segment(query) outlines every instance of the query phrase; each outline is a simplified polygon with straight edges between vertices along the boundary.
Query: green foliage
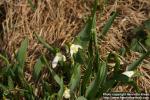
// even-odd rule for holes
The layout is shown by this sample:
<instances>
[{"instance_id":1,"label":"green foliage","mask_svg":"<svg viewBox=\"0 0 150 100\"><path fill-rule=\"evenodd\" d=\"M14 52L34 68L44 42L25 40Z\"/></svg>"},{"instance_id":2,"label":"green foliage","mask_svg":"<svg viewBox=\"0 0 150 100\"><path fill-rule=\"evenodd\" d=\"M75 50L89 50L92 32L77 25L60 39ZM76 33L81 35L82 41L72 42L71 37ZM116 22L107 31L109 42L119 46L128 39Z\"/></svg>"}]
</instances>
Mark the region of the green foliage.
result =
<instances>
[{"instance_id":1,"label":"green foliage","mask_svg":"<svg viewBox=\"0 0 150 100\"><path fill-rule=\"evenodd\" d=\"M27 51L28 43L28 39L26 38L21 44L21 46L18 51L16 58L16 60L18 61L18 65L23 71L24 64L26 59Z\"/></svg>"},{"instance_id":2,"label":"green foliage","mask_svg":"<svg viewBox=\"0 0 150 100\"><path fill-rule=\"evenodd\" d=\"M33 78L36 80L40 79L39 78L40 73L44 65L41 58L39 58L35 64L33 72Z\"/></svg>"},{"instance_id":3,"label":"green foliage","mask_svg":"<svg viewBox=\"0 0 150 100\"><path fill-rule=\"evenodd\" d=\"M127 67L127 69L128 71L137 69L138 65L147 57L150 55L150 51L146 52L148 53L143 54L140 58L136 60Z\"/></svg>"},{"instance_id":4,"label":"green foliage","mask_svg":"<svg viewBox=\"0 0 150 100\"><path fill-rule=\"evenodd\" d=\"M73 69L73 73L69 84L70 90L72 92L76 89L79 84L81 75L80 74L80 65L78 64L76 64Z\"/></svg>"},{"instance_id":5,"label":"green foliage","mask_svg":"<svg viewBox=\"0 0 150 100\"><path fill-rule=\"evenodd\" d=\"M104 27L101 33L103 37L104 36L105 36L108 31L112 25L114 21L117 16L117 12L113 12L112 16L111 16L104 26Z\"/></svg>"},{"instance_id":6,"label":"green foliage","mask_svg":"<svg viewBox=\"0 0 150 100\"><path fill-rule=\"evenodd\" d=\"M96 19L98 0L95 0L91 15L87 21L85 26L81 32L76 37L72 44L75 44L82 47L82 50L80 50L72 56L70 56L69 52L64 53L66 57L66 61L62 61L57 64L56 68L52 68L52 64L57 62L53 62L51 58L55 57L56 53L60 52L60 49L50 46L42 37L39 37L35 32L34 34L39 43L40 43L46 48L50 51L48 55L41 54L41 56L36 61L33 69L32 78L28 80L25 74L24 68L26 64L26 60L28 44L28 39L23 40L16 56L13 62L9 61L5 55L0 54L0 58L4 63L2 70L0 73L0 90L2 98L14 99L15 100L23 99L32 100L36 99L45 100L62 100L65 98L70 98L70 100L95 100L101 98L104 92L111 92L111 89L115 87L119 83L131 85L137 92L141 92L140 91L132 77L128 77L125 75L123 75L119 58L120 56L124 56L126 52L126 48L122 48L120 54L110 53L106 59L101 58L99 52L97 42ZM145 50L146 53L142 55L142 56L127 67L127 71L135 71L140 63L147 57L150 55L150 51ZM117 15L117 12L114 12L104 26L101 33L101 37L105 36L108 31L112 25ZM109 68L108 63L114 61L112 62L116 64L113 67L114 71L108 74ZM143 41L138 38L135 42L132 47L136 50L138 45ZM33 10L35 5L29 0L28 1ZM149 39L145 41L149 46ZM150 24L145 24L146 29ZM137 73L135 76L136 77L141 75ZM105 0L105 5L108 1L110 0ZM67 88L68 90L66 94Z\"/></svg>"},{"instance_id":7,"label":"green foliage","mask_svg":"<svg viewBox=\"0 0 150 100\"><path fill-rule=\"evenodd\" d=\"M150 20L145 20L147 21L144 21L143 25L135 28L133 31L135 35L131 42L130 46L131 50L142 53L147 52L149 49L150 51L149 47L150 49Z\"/></svg>"},{"instance_id":8,"label":"green foliage","mask_svg":"<svg viewBox=\"0 0 150 100\"><path fill-rule=\"evenodd\" d=\"M35 36L39 42L39 43L43 44L44 48L45 47L51 52L55 54L56 52L54 48L50 46L47 42L45 42L43 38L38 36L35 32L34 35L35 33Z\"/></svg>"}]
</instances>

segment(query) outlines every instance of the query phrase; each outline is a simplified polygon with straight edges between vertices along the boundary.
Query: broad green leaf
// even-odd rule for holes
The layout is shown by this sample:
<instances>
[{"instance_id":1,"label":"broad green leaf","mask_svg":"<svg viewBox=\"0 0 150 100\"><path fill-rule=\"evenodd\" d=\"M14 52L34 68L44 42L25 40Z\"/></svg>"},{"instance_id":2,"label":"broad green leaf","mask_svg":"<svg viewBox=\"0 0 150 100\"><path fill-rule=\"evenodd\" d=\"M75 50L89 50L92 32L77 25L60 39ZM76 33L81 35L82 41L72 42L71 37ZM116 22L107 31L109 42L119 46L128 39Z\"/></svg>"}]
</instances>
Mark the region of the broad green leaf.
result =
<instances>
[{"instance_id":1,"label":"broad green leaf","mask_svg":"<svg viewBox=\"0 0 150 100\"><path fill-rule=\"evenodd\" d=\"M128 71L134 70L137 69L137 68L144 59L150 55L150 51L148 51L148 52L144 54L138 59L134 61L132 61L134 62L130 64L126 69Z\"/></svg>"},{"instance_id":2,"label":"broad green leaf","mask_svg":"<svg viewBox=\"0 0 150 100\"><path fill-rule=\"evenodd\" d=\"M92 68L93 62L94 59L92 57L89 61L88 66L87 64L87 68L83 77L83 80L81 86L81 95L85 95L84 94L86 90L86 87L92 72Z\"/></svg>"},{"instance_id":3,"label":"broad green leaf","mask_svg":"<svg viewBox=\"0 0 150 100\"><path fill-rule=\"evenodd\" d=\"M87 100L85 97L81 96L76 99L77 100Z\"/></svg>"},{"instance_id":4,"label":"broad green leaf","mask_svg":"<svg viewBox=\"0 0 150 100\"><path fill-rule=\"evenodd\" d=\"M23 40L17 54L16 59L18 61L18 65L16 66L18 71L22 76L23 74L24 70L23 72L24 68L24 64L26 59L28 44L28 39L26 38L27 39Z\"/></svg>"},{"instance_id":5,"label":"broad green leaf","mask_svg":"<svg viewBox=\"0 0 150 100\"><path fill-rule=\"evenodd\" d=\"M73 91L79 84L81 75L80 72L80 65L78 64L77 63L74 67L73 73L69 84L70 91Z\"/></svg>"},{"instance_id":6,"label":"broad green leaf","mask_svg":"<svg viewBox=\"0 0 150 100\"><path fill-rule=\"evenodd\" d=\"M87 22L87 23L83 29L78 35L78 36L81 40L82 41L89 41L90 38L91 26L92 28L91 23L92 22L90 18Z\"/></svg>"},{"instance_id":7,"label":"broad green leaf","mask_svg":"<svg viewBox=\"0 0 150 100\"><path fill-rule=\"evenodd\" d=\"M28 39L26 38L21 44L21 45L18 51L17 56L16 58L21 68L22 67L23 68L25 62L27 50L28 44Z\"/></svg>"},{"instance_id":8,"label":"broad green leaf","mask_svg":"<svg viewBox=\"0 0 150 100\"><path fill-rule=\"evenodd\" d=\"M74 43L82 46L83 47L85 47L89 44L88 43L91 37L90 33L91 35L92 24L92 20L89 18L85 26L81 32L79 33L75 39Z\"/></svg>"},{"instance_id":9,"label":"broad green leaf","mask_svg":"<svg viewBox=\"0 0 150 100\"><path fill-rule=\"evenodd\" d=\"M101 33L102 37L105 36L108 31L112 25L114 21L117 16L117 12L113 12L113 14L109 19L104 26L104 28L103 28Z\"/></svg>"},{"instance_id":10,"label":"broad green leaf","mask_svg":"<svg viewBox=\"0 0 150 100\"><path fill-rule=\"evenodd\" d=\"M47 42L45 42L43 38L38 36L36 33L34 33L39 42L45 46L43 47L45 47L53 53L55 54L56 52L54 48L50 46Z\"/></svg>"},{"instance_id":11,"label":"broad green leaf","mask_svg":"<svg viewBox=\"0 0 150 100\"><path fill-rule=\"evenodd\" d=\"M11 77L9 75L8 80L8 85L9 89L13 89L14 87L14 83Z\"/></svg>"},{"instance_id":12,"label":"broad green leaf","mask_svg":"<svg viewBox=\"0 0 150 100\"><path fill-rule=\"evenodd\" d=\"M106 63L104 62L103 61L99 67L98 72L96 76L96 78L90 85L87 89L86 94L86 98L89 100L93 100L95 98L96 94L98 91L99 87L103 85L106 79L107 72Z\"/></svg>"},{"instance_id":13,"label":"broad green leaf","mask_svg":"<svg viewBox=\"0 0 150 100\"><path fill-rule=\"evenodd\" d=\"M42 63L41 58L39 58L35 64L33 72L33 77L36 81L37 80L39 79L39 76L43 66L44 66L43 61Z\"/></svg>"}]
</instances>

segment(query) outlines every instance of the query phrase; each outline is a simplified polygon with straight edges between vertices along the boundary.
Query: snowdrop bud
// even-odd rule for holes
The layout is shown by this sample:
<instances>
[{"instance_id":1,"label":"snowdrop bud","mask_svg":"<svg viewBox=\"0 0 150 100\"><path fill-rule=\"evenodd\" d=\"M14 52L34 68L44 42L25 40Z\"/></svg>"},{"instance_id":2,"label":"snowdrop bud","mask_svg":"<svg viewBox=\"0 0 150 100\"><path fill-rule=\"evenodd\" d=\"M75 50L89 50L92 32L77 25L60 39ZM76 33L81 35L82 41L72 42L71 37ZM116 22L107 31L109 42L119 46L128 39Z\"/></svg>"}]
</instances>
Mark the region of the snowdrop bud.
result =
<instances>
[{"instance_id":1,"label":"snowdrop bud","mask_svg":"<svg viewBox=\"0 0 150 100\"><path fill-rule=\"evenodd\" d=\"M121 74L123 74L129 77L130 79L134 74L136 72L132 71L126 71Z\"/></svg>"},{"instance_id":2,"label":"snowdrop bud","mask_svg":"<svg viewBox=\"0 0 150 100\"><path fill-rule=\"evenodd\" d=\"M66 57L60 53L57 53L55 57L52 62L52 68L56 68L57 65L59 61L66 61Z\"/></svg>"},{"instance_id":3,"label":"snowdrop bud","mask_svg":"<svg viewBox=\"0 0 150 100\"><path fill-rule=\"evenodd\" d=\"M76 54L80 48L81 50L82 48L82 46L73 44L70 46L70 53L72 58L74 53L75 54Z\"/></svg>"}]
</instances>

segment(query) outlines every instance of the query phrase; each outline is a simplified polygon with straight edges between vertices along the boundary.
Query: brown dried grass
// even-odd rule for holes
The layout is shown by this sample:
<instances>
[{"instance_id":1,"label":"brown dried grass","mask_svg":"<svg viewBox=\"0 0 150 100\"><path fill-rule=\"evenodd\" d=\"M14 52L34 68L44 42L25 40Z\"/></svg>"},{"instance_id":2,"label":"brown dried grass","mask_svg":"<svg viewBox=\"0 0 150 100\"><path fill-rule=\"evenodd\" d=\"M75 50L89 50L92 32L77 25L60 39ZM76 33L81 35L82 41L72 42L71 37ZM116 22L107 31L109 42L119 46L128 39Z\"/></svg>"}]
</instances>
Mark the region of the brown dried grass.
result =
<instances>
[{"instance_id":1,"label":"brown dried grass","mask_svg":"<svg viewBox=\"0 0 150 100\"><path fill-rule=\"evenodd\" d=\"M84 18L89 15L91 10L92 4L92 0L90 0L87 2L82 2L85 0L43 0L42 2L39 0L33 0L37 7L34 13L31 8L27 0L0 0L0 6L3 5L6 12L6 19L1 22L3 26L4 40L2 44L1 42L1 47L5 50L11 55L12 60L14 56L14 52L16 52L21 42L26 36L30 39L28 51L27 67L31 70L36 58L42 53L47 51L40 45L37 42L32 33L35 32L39 35L43 37L48 43L57 46L61 46L65 43L71 41L74 37L82 28L84 24ZM116 1L111 0L111 3L105 8L103 16L97 20L97 30L99 34L104 24L109 17L112 11L119 11L119 16L118 16L105 39L100 46L100 51L103 57L110 51L118 51L122 47L128 46L127 39L132 34L128 31L136 26L141 25L144 20L150 18L150 0L114 0ZM137 83L142 90L146 92L150 92L150 69L148 69L144 66L150 66L150 59L142 63L139 69L142 72L147 76L137 79ZM126 56L124 59L124 63L130 63L139 57L136 53L126 54ZM128 91L133 90L127 86L119 86L113 89L119 91Z\"/></svg>"}]
</instances>

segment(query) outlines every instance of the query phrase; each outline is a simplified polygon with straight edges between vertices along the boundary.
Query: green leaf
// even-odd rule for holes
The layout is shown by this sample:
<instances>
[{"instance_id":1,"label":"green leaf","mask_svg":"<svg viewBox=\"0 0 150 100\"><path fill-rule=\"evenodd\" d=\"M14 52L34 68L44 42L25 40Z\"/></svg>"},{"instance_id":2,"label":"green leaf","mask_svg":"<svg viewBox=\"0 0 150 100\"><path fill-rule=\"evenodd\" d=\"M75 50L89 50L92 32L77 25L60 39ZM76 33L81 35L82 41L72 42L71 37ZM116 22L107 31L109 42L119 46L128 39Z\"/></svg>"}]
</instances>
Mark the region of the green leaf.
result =
<instances>
[{"instance_id":1,"label":"green leaf","mask_svg":"<svg viewBox=\"0 0 150 100\"><path fill-rule=\"evenodd\" d=\"M120 48L120 50L119 51L121 56L124 56L126 53L126 49L124 48Z\"/></svg>"},{"instance_id":2,"label":"green leaf","mask_svg":"<svg viewBox=\"0 0 150 100\"><path fill-rule=\"evenodd\" d=\"M150 38L149 38L145 40L145 42L146 46L150 47Z\"/></svg>"},{"instance_id":3,"label":"green leaf","mask_svg":"<svg viewBox=\"0 0 150 100\"><path fill-rule=\"evenodd\" d=\"M81 96L76 99L77 100L87 100L85 97Z\"/></svg>"},{"instance_id":4,"label":"green leaf","mask_svg":"<svg viewBox=\"0 0 150 100\"><path fill-rule=\"evenodd\" d=\"M0 53L0 59L4 60L7 66L9 66L10 65L8 59L2 55Z\"/></svg>"},{"instance_id":5,"label":"green leaf","mask_svg":"<svg viewBox=\"0 0 150 100\"><path fill-rule=\"evenodd\" d=\"M76 53L76 55L74 55L74 59L76 63L84 64L84 59L83 61L84 57L83 59L83 53L79 51L79 52Z\"/></svg>"},{"instance_id":6,"label":"green leaf","mask_svg":"<svg viewBox=\"0 0 150 100\"><path fill-rule=\"evenodd\" d=\"M130 49L134 51L143 53L144 51L143 47L141 47L140 43L139 45L140 41L136 38L131 41Z\"/></svg>"},{"instance_id":7,"label":"green leaf","mask_svg":"<svg viewBox=\"0 0 150 100\"><path fill-rule=\"evenodd\" d=\"M24 70L23 72L24 68L24 64L26 59L28 44L28 39L27 38L22 42L17 54L16 59L18 62L17 68L19 73L23 75Z\"/></svg>"},{"instance_id":8,"label":"green leaf","mask_svg":"<svg viewBox=\"0 0 150 100\"><path fill-rule=\"evenodd\" d=\"M79 36L81 40L84 41L89 41L90 37L91 27L92 27L91 23L92 23L91 19L89 19L86 24L82 31L78 34L78 38Z\"/></svg>"},{"instance_id":9,"label":"green leaf","mask_svg":"<svg viewBox=\"0 0 150 100\"><path fill-rule=\"evenodd\" d=\"M47 92L49 96L50 95L52 94L52 88L51 90L52 86L52 85L44 80L42 82L44 94L46 93L47 95Z\"/></svg>"},{"instance_id":10,"label":"green leaf","mask_svg":"<svg viewBox=\"0 0 150 100\"><path fill-rule=\"evenodd\" d=\"M103 28L101 33L102 37L105 36L108 31L112 25L114 21L117 16L117 12L113 12L113 14L109 19L104 26L104 28Z\"/></svg>"},{"instance_id":11,"label":"green leaf","mask_svg":"<svg viewBox=\"0 0 150 100\"><path fill-rule=\"evenodd\" d=\"M107 58L107 62L109 62L109 60L113 60L115 62L114 71L114 76L118 74L118 72L119 74L121 70L120 69L120 61L118 55L114 53L110 53Z\"/></svg>"},{"instance_id":12,"label":"green leaf","mask_svg":"<svg viewBox=\"0 0 150 100\"><path fill-rule=\"evenodd\" d=\"M92 71L93 60L95 59L91 58L89 61L88 66L87 64L87 68L83 77L83 80L81 86L81 95L84 95L84 93L86 89L87 84L90 78Z\"/></svg>"},{"instance_id":13,"label":"green leaf","mask_svg":"<svg viewBox=\"0 0 150 100\"><path fill-rule=\"evenodd\" d=\"M4 90L5 91L9 88L7 87L3 84L0 83L0 88Z\"/></svg>"},{"instance_id":14,"label":"green leaf","mask_svg":"<svg viewBox=\"0 0 150 100\"><path fill-rule=\"evenodd\" d=\"M85 48L87 46L91 36L90 33L91 35L92 24L92 20L89 18L84 28L83 29L78 35L75 39L74 43L80 45Z\"/></svg>"},{"instance_id":15,"label":"green leaf","mask_svg":"<svg viewBox=\"0 0 150 100\"><path fill-rule=\"evenodd\" d=\"M149 19L145 21L144 24L144 28L150 32L150 19Z\"/></svg>"},{"instance_id":16,"label":"green leaf","mask_svg":"<svg viewBox=\"0 0 150 100\"><path fill-rule=\"evenodd\" d=\"M126 70L129 71L137 69L138 65L147 57L150 55L150 51L146 52L148 53L143 54L140 58L136 60L127 67Z\"/></svg>"},{"instance_id":17,"label":"green leaf","mask_svg":"<svg viewBox=\"0 0 150 100\"><path fill-rule=\"evenodd\" d=\"M96 76L96 78L90 85L87 89L86 94L86 98L89 100L93 100L95 98L96 94L98 91L99 87L103 85L106 79L107 72L106 63L107 62L102 62L100 66L99 67L98 72Z\"/></svg>"},{"instance_id":18,"label":"green leaf","mask_svg":"<svg viewBox=\"0 0 150 100\"><path fill-rule=\"evenodd\" d=\"M138 92L140 92L140 90L137 85L135 81L134 80L130 78L125 75L121 74L120 74L113 79L117 81L117 82L121 82L125 84L125 83L133 86L134 89Z\"/></svg>"},{"instance_id":19,"label":"green leaf","mask_svg":"<svg viewBox=\"0 0 150 100\"><path fill-rule=\"evenodd\" d=\"M74 91L74 90L79 84L81 75L80 72L80 65L78 64L77 63L74 67L73 73L69 84L70 90L70 91Z\"/></svg>"},{"instance_id":20,"label":"green leaf","mask_svg":"<svg viewBox=\"0 0 150 100\"><path fill-rule=\"evenodd\" d=\"M103 93L110 92L111 92L111 90L116 84L117 83L116 80L112 79L107 79L105 83L106 84L102 84L104 85L100 87L97 93L96 98L99 98L103 96Z\"/></svg>"},{"instance_id":21,"label":"green leaf","mask_svg":"<svg viewBox=\"0 0 150 100\"><path fill-rule=\"evenodd\" d=\"M59 100L62 100L64 89L64 85L63 78L61 76L61 81L59 85L60 85L60 88L58 92Z\"/></svg>"},{"instance_id":22,"label":"green leaf","mask_svg":"<svg viewBox=\"0 0 150 100\"><path fill-rule=\"evenodd\" d=\"M18 51L17 56L16 58L19 64L18 64L23 71L23 67L26 59L28 44L28 39L26 37L26 39L22 41L21 45Z\"/></svg>"},{"instance_id":23,"label":"green leaf","mask_svg":"<svg viewBox=\"0 0 150 100\"><path fill-rule=\"evenodd\" d=\"M43 55L42 54L42 58L45 63L47 66L53 78L60 87L60 89L58 93L59 93L59 97L61 98L62 96L63 90L64 92L63 86L64 88L63 78L60 78L55 72L54 70L53 72L53 70L49 64L45 56Z\"/></svg>"},{"instance_id":24,"label":"green leaf","mask_svg":"<svg viewBox=\"0 0 150 100\"><path fill-rule=\"evenodd\" d=\"M12 79L9 75L8 80L8 85L9 89L13 89L14 88L14 84Z\"/></svg>"},{"instance_id":25,"label":"green leaf","mask_svg":"<svg viewBox=\"0 0 150 100\"><path fill-rule=\"evenodd\" d=\"M43 38L38 36L36 33L34 33L39 42L45 46L43 47L45 47L53 53L55 54L56 52L54 48L50 46L47 42L45 42Z\"/></svg>"},{"instance_id":26,"label":"green leaf","mask_svg":"<svg viewBox=\"0 0 150 100\"><path fill-rule=\"evenodd\" d=\"M33 72L33 78L36 80L40 79L39 78L40 73L42 69L42 68L44 65L40 57L35 64Z\"/></svg>"}]
</instances>

